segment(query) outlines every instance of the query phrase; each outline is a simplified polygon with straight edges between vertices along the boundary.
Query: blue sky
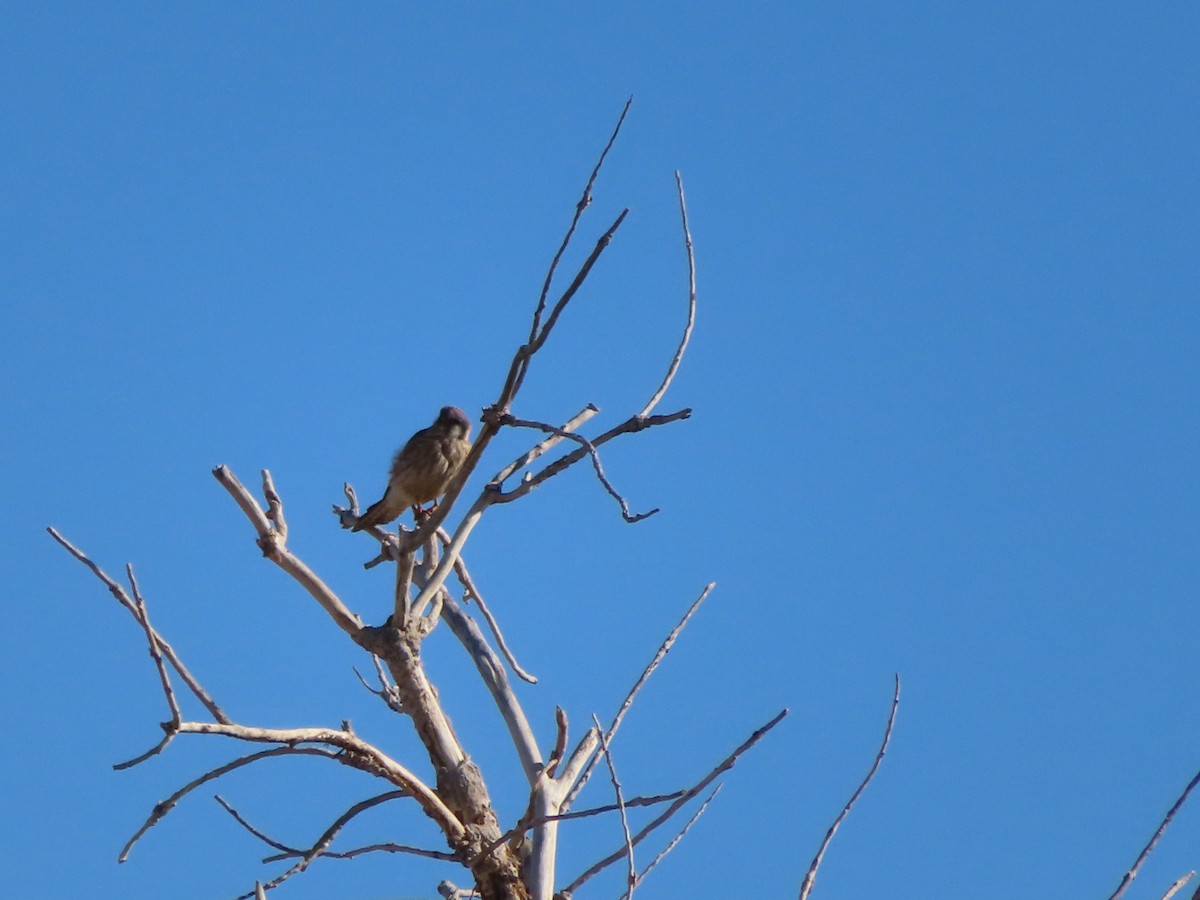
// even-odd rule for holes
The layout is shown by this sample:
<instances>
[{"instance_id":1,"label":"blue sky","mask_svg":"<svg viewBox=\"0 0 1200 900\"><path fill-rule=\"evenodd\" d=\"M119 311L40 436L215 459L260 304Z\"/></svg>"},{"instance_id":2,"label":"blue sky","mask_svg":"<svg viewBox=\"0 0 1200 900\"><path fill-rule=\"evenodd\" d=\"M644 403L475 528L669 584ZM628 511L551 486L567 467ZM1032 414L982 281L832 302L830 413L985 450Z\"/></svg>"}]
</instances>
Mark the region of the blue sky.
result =
<instances>
[{"instance_id":1,"label":"blue sky","mask_svg":"<svg viewBox=\"0 0 1200 900\"><path fill-rule=\"evenodd\" d=\"M516 413L556 421L594 401L599 431L641 407L668 362L684 317L686 279L672 171L685 177L699 272L699 314L690 353L662 408L693 407L691 420L609 445L605 466L635 508L664 511L631 527L583 468L486 517L466 555L522 662L542 680L521 695L547 747L557 703L576 725L610 714L664 635L708 580L719 586L635 708L614 749L627 792L656 793L695 779L783 706L792 715L729 775L719 800L642 889L649 897L794 897L813 851L877 750L897 670L905 687L890 755L826 856L815 897L1106 897L1200 763L1197 681L1197 415L1200 18L1192 4L1011 4L633 4L491 8L373 4L9 4L0 14L0 288L9 623L3 636L6 893L17 896L147 897L231 897L279 870L202 790L188 798L117 867L114 857L159 798L240 748L196 737L129 773L109 769L153 744L166 711L136 626L42 531L53 524L114 574L133 561L157 625L236 720L279 727L354 722L359 733L418 765L420 747L355 681L365 658L284 575L259 557L248 524L208 472L225 462L248 484L270 467L287 505L292 545L368 620L383 620L391 601L386 573L362 570L370 540L340 531L329 511L348 479L365 498L381 489L391 451L447 402L476 413L494 398L584 181L627 96L635 103L598 186L573 263L624 206L631 215L531 374ZM218 789L253 822L284 841L305 845L348 805L378 791L362 777L300 759L234 775ZM508 820L524 809L517 761L461 652L440 628L425 648L431 675ZM320 861L278 897L426 898L451 870L417 860ZM1185 807L1127 897L1156 898L1200 861L1200 810ZM361 821L346 843L396 840L438 846L421 814L394 804ZM561 871L568 879L620 839L613 819L565 833ZM524 448L516 434L494 444L481 479ZM619 872L591 893L619 896ZM600 778L584 799L608 801Z\"/></svg>"}]
</instances>

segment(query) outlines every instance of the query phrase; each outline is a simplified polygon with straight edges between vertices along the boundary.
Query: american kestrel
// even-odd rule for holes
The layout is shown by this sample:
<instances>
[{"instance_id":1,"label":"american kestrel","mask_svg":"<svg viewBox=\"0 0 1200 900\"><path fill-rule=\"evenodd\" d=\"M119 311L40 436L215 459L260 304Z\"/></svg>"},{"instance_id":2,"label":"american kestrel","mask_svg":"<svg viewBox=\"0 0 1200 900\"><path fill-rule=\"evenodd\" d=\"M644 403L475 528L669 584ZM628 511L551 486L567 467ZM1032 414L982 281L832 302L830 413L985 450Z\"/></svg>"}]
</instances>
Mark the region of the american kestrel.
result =
<instances>
[{"instance_id":1,"label":"american kestrel","mask_svg":"<svg viewBox=\"0 0 1200 900\"><path fill-rule=\"evenodd\" d=\"M371 526L389 523L398 518L410 506L420 506L437 498L444 492L460 468L472 447L469 439L471 424L464 412L453 405L442 408L433 424L415 433L395 456L391 468L388 485L383 497L367 509L352 528L355 532Z\"/></svg>"}]
</instances>

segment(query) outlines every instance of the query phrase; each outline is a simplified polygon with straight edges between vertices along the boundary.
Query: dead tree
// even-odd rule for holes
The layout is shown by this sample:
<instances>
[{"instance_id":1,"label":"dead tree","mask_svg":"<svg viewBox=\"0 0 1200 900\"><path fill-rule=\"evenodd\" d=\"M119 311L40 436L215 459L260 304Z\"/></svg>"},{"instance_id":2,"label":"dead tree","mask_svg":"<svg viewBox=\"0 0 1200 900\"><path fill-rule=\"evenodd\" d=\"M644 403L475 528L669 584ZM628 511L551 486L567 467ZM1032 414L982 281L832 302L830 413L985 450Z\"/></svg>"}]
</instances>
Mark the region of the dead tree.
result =
<instances>
[{"instance_id":1,"label":"dead tree","mask_svg":"<svg viewBox=\"0 0 1200 900\"><path fill-rule=\"evenodd\" d=\"M49 533L99 577L143 630L170 715L157 745L115 768L126 769L156 756L180 735L213 733L261 747L191 780L158 804L122 850L119 859L185 795L231 771L276 756L303 755L358 769L380 780L381 793L351 806L306 848L286 846L251 825L231 804L220 801L241 825L276 851L266 859L292 863L283 872L241 896L262 896L321 857L382 851L418 854L463 867L453 878L471 886L459 889L450 878L438 887L442 896L510 900L564 900L597 873L612 865L624 865L627 898L704 810L716 792L713 783L788 713L785 709L772 716L695 784L656 796L625 797L614 762L613 743L631 703L711 590L707 586L661 645L606 726L594 717L572 744L566 712L559 708L553 741L538 741L512 687L509 674L533 682L511 653L468 568L464 550L472 530L491 506L517 501L553 477L580 463L590 465L600 485L614 498L625 521L634 523L658 511L635 513L605 474L599 451L612 440L687 419L691 409L656 412L682 361L692 332L696 306L695 267L682 181L675 173L688 274L686 318L680 339L663 378L640 410L590 438L581 431L600 411L590 403L558 425L519 416L514 410L524 380L562 315L618 232L629 210L622 211L600 236L566 287L550 303L559 265L592 198L592 189L628 111L627 104L583 191L566 234L551 263L534 310L527 341L516 349L495 401L482 411L480 431L467 459L434 512L395 534L376 526L365 529L378 553L365 565L394 564L395 584L391 616L381 625L367 625L289 546L284 504L267 469L260 474L265 508L225 465L212 471L252 524L260 551L306 590L344 634L371 655L379 685L371 689L417 732L428 762L402 762L357 735L346 721L338 727L264 728L232 721L152 623L131 566L126 589L52 528ZM528 804L517 821L502 821L491 802L487 779L459 740L422 663L422 647L440 623L464 646L501 714L528 788ZM420 848L398 843L335 851L332 847L341 829L356 816L380 804L414 801L444 836L445 848ZM560 826L573 819L600 814L619 816L624 837L620 845L579 875L555 870ZM492 439L504 428L530 430L538 439L527 452L498 469L450 529L446 524L463 505L463 487L482 462ZM705 798L657 857L638 866L638 846L703 794ZM612 803L577 811L571 806L599 764L607 769L614 796ZM186 718L175 693L177 677L208 712L205 720ZM354 489L344 486L348 504L332 509L345 529L359 521ZM646 825L633 829L626 812L637 806L657 811ZM806 895L838 817L812 866L801 894ZM868 780L881 760L892 728L892 719ZM466 609L474 603L486 631Z\"/></svg>"}]
</instances>

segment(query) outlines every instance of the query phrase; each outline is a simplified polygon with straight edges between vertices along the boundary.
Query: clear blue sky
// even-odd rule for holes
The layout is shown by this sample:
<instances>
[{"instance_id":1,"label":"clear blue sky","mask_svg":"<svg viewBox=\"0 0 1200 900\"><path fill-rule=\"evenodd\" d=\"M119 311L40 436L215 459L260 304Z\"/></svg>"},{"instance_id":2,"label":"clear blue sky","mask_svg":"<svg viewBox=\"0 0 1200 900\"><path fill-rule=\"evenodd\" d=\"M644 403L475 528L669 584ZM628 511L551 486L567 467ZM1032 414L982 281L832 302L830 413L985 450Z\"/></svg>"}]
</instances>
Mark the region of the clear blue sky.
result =
<instances>
[{"instance_id":1,"label":"clear blue sky","mask_svg":"<svg viewBox=\"0 0 1200 900\"><path fill-rule=\"evenodd\" d=\"M387 573L360 569L371 541L339 531L329 511L345 480L374 495L396 445L449 402L476 413L493 398L582 185L628 94L635 105L600 183L581 240L586 247L624 205L631 216L531 376L517 413L557 421L592 401L604 428L638 408L661 376L683 320L686 281L671 172L685 176L699 269L700 309L692 350L663 408L694 407L691 421L610 446L607 470L637 509L662 506L659 517L631 527L582 468L484 519L467 554L516 651L542 683L521 693L547 747L558 702L579 729L593 711L607 717L665 633L709 579L719 587L638 704L614 750L629 793L658 793L695 778L784 705L793 714L727 777L721 798L643 889L648 897L794 897L812 852L876 752L897 670L905 688L891 754L833 844L816 887L819 898L1106 897L1200 762L1197 446L1200 15L1193 4L621 4L601 6L8 3L0 14L0 322L8 623L3 633L4 894L23 897L145 897L228 898L280 870L202 791L190 796L117 867L116 853L159 798L240 748L196 737L130 773L108 768L154 744L166 712L138 630L96 581L41 531L52 523L114 573L133 560L157 624L236 720L278 726L337 724L342 718L422 771L418 745L359 688L350 667L366 660L285 576L258 556L248 524L208 472L226 462L249 484L268 466L287 503L293 544L367 620L383 620L391 600ZM239 773L218 789L252 821L286 842L307 844L347 805L377 791L364 777L304 760ZM427 644L429 670L509 821L525 803L515 757L461 652L441 628ZM403 858L319 862L278 897L431 898L445 868ZM1155 898L1200 860L1200 807L1185 807L1128 897ZM346 841L438 842L421 814L398 804L363 819ZM616 819L565 832L561 872L569 877L620 839ZM489 475L522 447L510 437L483 464ZM615 877L588 896L619 896ZM602 778L584 798L608 800Z\"/></svg>"}]
</instances>

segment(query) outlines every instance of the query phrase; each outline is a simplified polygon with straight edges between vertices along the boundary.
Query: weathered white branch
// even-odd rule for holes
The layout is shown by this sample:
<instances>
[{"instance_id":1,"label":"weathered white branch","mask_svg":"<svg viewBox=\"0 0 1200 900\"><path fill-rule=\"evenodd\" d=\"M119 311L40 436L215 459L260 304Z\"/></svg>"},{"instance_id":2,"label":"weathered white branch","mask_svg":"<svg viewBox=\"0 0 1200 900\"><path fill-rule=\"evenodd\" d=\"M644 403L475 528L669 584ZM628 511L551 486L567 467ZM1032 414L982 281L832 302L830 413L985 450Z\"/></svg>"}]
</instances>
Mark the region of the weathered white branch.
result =
<instances>
[{"instance_id":1,"label":"weathered white branch","mask_svg":"<svg viewBox=\"0 0 1200 900\"><path fill-rule=\"evenodd\" d=\"M166 799L155 804L151 814L143 824L127 842L118 857L118 864L126 861L134 845L146 832L168 814L183 797L200 786L232 771L262 759L286 755L313 755L336 759L336 754L325 749L284 746L258 752L241 757L205 773L189 782L173 793Z\"/></svg>"},{"instance_id":2,"label":"weathered white branch","mask_svg":"<svg viewBox=\"0 0 1200 900\"><path fill-rule=\"evenodd\" d=\"M676 170L675 175L678 193L689 276L689 291L688 314L683 334L674 356L662 383L638 416L645 417L654 409L665 394L678 370L687 347L694 327L696 308L696 273L693 244L688 221L683 184L680 173Z\"/></svg>"},{"instance_id":3,"label":"weathered white branch","mask_svg":"<svg viewBox=\"0 0 1200 900\"><path fill-rule=\"evenodd\" d=\"M611 743L625 716L637 695L661 662L674 645L682 631L707 597L715 587L715 582L710 582L667 636L627 694L611 723L605 735L605 743ZM568 810L589 779L598 757L591 757L587 768L566 797L564 808Z\"/></svg>"},{"instance_id":4,"label":"weathered white branch","mask_svg":"<svg viewBox=\"0 0 1200 900\"><path fill-rule=\"evenodd\" d=\"M535 473L529 474L515 487L495 494L491 502L498 503L507 503L519 499L529 493L549 479L589 456L590 451L597 449L619 435L634 433L650 428L689 418L691 414L690 407L669 414L655 415L645 417L633 416L602 434L589 440L591 450L586 446L582 446L558 458Z\"/></svg>"},{"instance_id":5,"label":"weathered white branch","mask_svg":"<svg viewBox=\"0 0 1200 900\"><path fill-rule=\"evenodd\" d=\"M491 494L485 490L475 502L461 521L432 576L427 579L416 599L412 602L411 608L416 616L424 615L433 598L443 585L446 578L453 569L471 532L478 523L490 502Z\"/></svg>"},{"instance_id":6,"label":"weathered white branch","mask_svg":"<svg viewBox=\"0 0 1200 900\"><path fill-rule=\"evenodd\" d=\"M542 757L530 724L508 680L502 663L491 648L477 626L452 597L443 603L442 618L471 657L483 681L493 698L509 732L526 778L531 785L536 781L542 765Z\"/></svg>"},{"instance_id":7,"label":"weathered white branch","mask_svg":"<svg viewBox=\"0 0 1200 900\"><path fill-rule=\"evenodd\" d=\"M1172 885L1164 894L1161 900L1169 900L1191 880L1196 874L1195 869L1180 877Z\"/></svg>"},{"instance_id":8,"label":"weathered white branch","mask_svg":"<svg viewBox=\"0 0 1200 900\"><path fill-rule=\"evenodd\" d=\"M396 844L380 845L339 853L330 851L329 847L343 827L352 819L363 812L385 802L407 796L407 791L388 792L355 804L335 820L310 847L302 851L285 847L271 840L244 820L238 812L218 797L218 802L244 827L253 834L284 852L268 857L266 862L299 857L298 861L287 870L263 885L262 890L272 890L294 875L301 873L319 857L336 858L349 858L367 852L384 849L453 862L456 858L453 854ZM240 896L237 900L249 900L250 894Z\"/></svg>"},{"instance_id":9,"label":"weathered white branch","mask_svg":"<svg viewBox=\"0 0 1200 900\"><path fill-rule=\"evenodd\" d=\"M137 605L128 595L123 588L85 554L66 539L54 527L47 527L47 532L74 557L90 569L105 585L122 606L149 631L162 656L168 661L191 691L217 721L224 722L230 721L223 711L181 661L174 649L147 621L143 623L138 614ZM165 740L157 749L143 755L137 761L148 757L166 744Z\"/></svg>"},{"instance_id":10,"label":"weathered white branch","mask_svg":"<svg viewBox=\"0 0 1200 900\"><path fill-rule=\"evenodd\" d=\"M747 751L782 720L789 712L785 708L771 720L757 730L725 759L711 770L704 778L688 789L663 812L635 834L631 842L635 846L652 832L671 818L678 810L722 773L733 767L739 757ZM622 846L592 866L559 892L563 895L571 895L585 882L608 866L625 857L625 847Z\"/></svg>"},{"instance_id":11,"label":"weathered white branch","mask_svg":"<svg viewBox=\"0 0 1200 900\"><path fill-rule=\"evenodd\" d=\"M895 677L895 684L893 700L883 739L869 772L859 785L828 830L813 860L801 886L800 900L806 900L811 893L817 872L826 851L840 825L875 775L882 762L891 738L900 697L900 679L898 673Z\"/></svg>"},{"instance_id":12,"label":"weathered white branch","mask_svg":"<svg viewBox=\"0 0 1200 900\"><path fill-rule=\"evenodd\" d=\"M626 890L621 900L631 900L637 881L638 875L635 861L634 850L622 788L615 769L615 765L598 719L593 714L593 721L600 740L600 749L609 770L611 783L613 787L620 818L628 866Z\"/></svg>"},{"instance_id":13,"label":"weathered white branch","mask_svg":"<svg viewBox=\"0 0 1200 900\"><path fill-rule=\"evenodd\" d=\"M464 560L461 556L455 563L455 571L464 589L464 602L472 601L476 605L491 631L500 652L518 677L530 684L536 684L538 679L521 666L508 646L500 627L470 575ZM438 530L439 538L447 545L450 541L450 536L443 530Z\"/></svg>"},{"instance_id":14,"label":"weathered white branch","mask_svg":"<svg viewBox=\"0 0 1200 900\"><path fill-rule=\"evenodd\" d=\"M1200 782L1200 773L1198 771L1165 815L1160 824L1129 870L1122 879L1115 892L1110 896L1109 900L1118 900L1125 892L1150 854L1153 850L1178 811L1186 801L1191 792Z\"/></svg>"},{"instance_id":15,"label":"weathered white branch","mask_svg":"<svg viewBox=\"0 0 1200 900\"><path fill-rule=\"evenodd\" d=\"M221 465L213 469L213 475L229 492L250 520L258 535L257 543L264 555L290 575L322 606L337 625L351 637L356 637L362 628L362 622L320 578L301 560L286 547L286 526L283 516L282 505L271 481L268 469L262 471L263 479L270 505L270 517L278 527L273 527L267 515L227 466Z\"/></svg>"},{"instance_id":16,"label":"weathered white branch","mask_svg":"<svg viewBox=\"0 0 1200 900\"><path fill-rule=\"evenodd\" d=\"M691 828L699 819L722 789L723 785L718 785L674 837L637 876L636 883L640 884L647 876L678 844L686 835Z\"/></svg>"},{"instance_id":17,"label":"weathered white branch","mask_svg":"<svg viewBox=\"0 0 1200 900\"><path fill-rule=\"evenodd\" d=\"M511 476L544 454L566 438L563 433L574 432L583 424L600 412L599 408L589 403L582 411L562 425L558 432L552 433L521 456L514 460L493 476L490 484L498 489Z\"/></svg>"},{"instance_id":18,"label":"weathered white branch","mask_svg":"<svg viewBox=\"0 0 1200 900\"><path fill-rule=\"evenodd\" d=\"M159 644L149 620L148 611L135 576L132 563L128 563L125 568L130 584L137 615L135 616L142 628L147 640L149 652L152 658L159 676L161 685L171 713L171 724L176 727L183 718L171 685L169 676L159 649Z\"/></svg>"},{"instance_id":19,"label":"weathered white branch","mask_svg":"<svg viewBox=\"0 0 1200 900\"><path fill-rule=\"evenodd\" d=\"M584 436L563 430L549 424L525 419L520 419L510 415L502 417L503 423L512 427L537 429L565 439L569 439L580 445L590 458L597 478L605 489L619 504L624 520L629 523L634 523L650 517L661 510L656 508L644 513L632 514L627 500L612 484L605 472L596 446Z\"/></svg>"},{"instance_id":20,"label":"weathered white branch","mask_svg":"<svg viewBox=\"0 0 1200 900\"><path fill-rule=\"evenodd\" d=\"M283 744L293 747L299 744L321 744L336 747L346 752L336 757L346 764L371 771L408 792L451 841L461 838L465 830L463 824L450 810L433 789L424 784L415 774L371 744L348 731L326 728L298 728L288 729L264 728L220 723L184 722L179 725L179 733L211 734L226 736L249 742Z\"/></svg>"}]
</instances>

